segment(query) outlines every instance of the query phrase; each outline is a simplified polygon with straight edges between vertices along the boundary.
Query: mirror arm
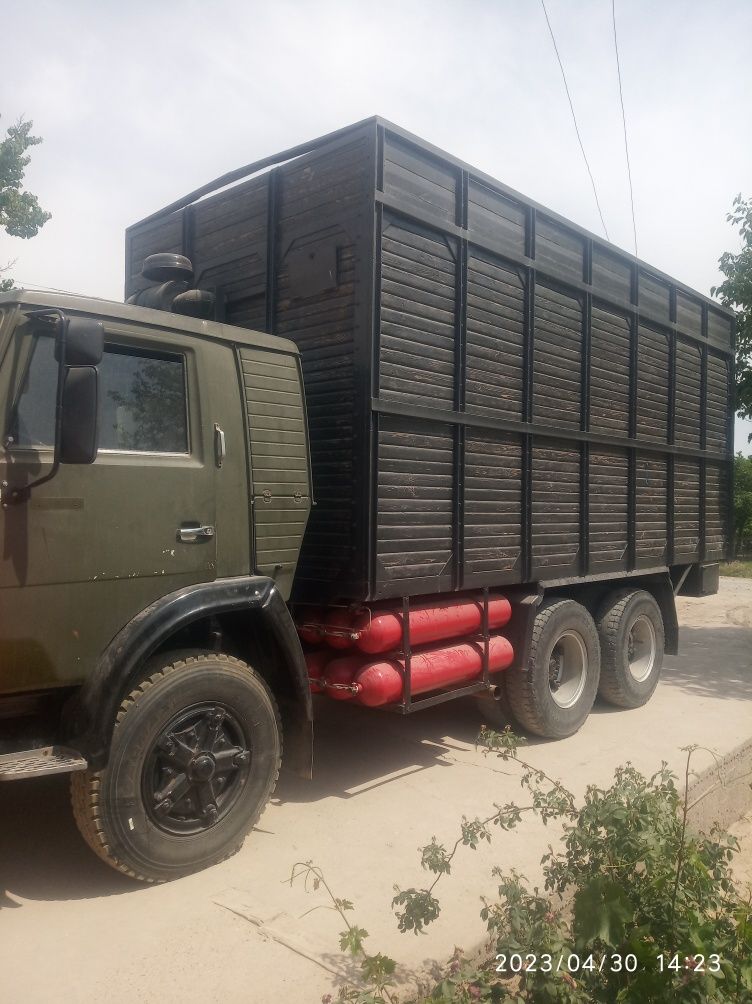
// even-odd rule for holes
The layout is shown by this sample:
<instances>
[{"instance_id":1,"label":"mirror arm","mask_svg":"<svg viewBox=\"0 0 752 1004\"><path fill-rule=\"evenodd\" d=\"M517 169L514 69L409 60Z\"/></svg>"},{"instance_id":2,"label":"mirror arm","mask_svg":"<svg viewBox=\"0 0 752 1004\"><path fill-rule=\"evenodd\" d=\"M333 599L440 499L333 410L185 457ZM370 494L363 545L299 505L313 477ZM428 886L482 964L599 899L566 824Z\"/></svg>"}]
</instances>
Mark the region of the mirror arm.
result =
<instances>
[{"instance_id":1,"label":"mirror arm","mask_svg":"<svg viewBox=\"0 0 752 1004\"><path fill-rule=\"evenodd\" d=\"M59 455L62 423L63 399L63 394L65 383L65 348L67 328L67 318L60 308L43 308L27 312L28 317L57 315L60 327L58 335L58 357L59 361L56 400L54 446L52 467L47 474L23 487L2 491L2 504L4 508L10 505L23 503L28 501L32 489L51 480L57 475L60 465Z\"/></svg>"}]
</instances>

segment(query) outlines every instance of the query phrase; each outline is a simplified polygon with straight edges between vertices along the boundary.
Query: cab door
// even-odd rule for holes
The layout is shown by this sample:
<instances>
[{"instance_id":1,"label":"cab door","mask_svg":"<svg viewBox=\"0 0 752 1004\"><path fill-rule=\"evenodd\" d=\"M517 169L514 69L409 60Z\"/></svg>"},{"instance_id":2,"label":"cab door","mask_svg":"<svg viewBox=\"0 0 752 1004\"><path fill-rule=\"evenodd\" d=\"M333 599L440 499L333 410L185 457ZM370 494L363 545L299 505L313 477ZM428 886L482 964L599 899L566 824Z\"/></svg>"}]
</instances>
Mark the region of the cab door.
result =
<instances>
[{"instance_id":1,"label":"cab door","mask_svg":"<svg viewBox=\"0 0 752 1004\"><path fill-rule=\"evenodd\" d=\"M25 322L16 329L0 375L2 390L12 404L6 414L3 500L12 500L1 510L3 549L0 564L0 670L4 692L77 684L87 675L110 640L133 616L162 595L191 584L216 578L215 474L214 440L203 364L212 344L181 332L140 327L116 320L105 322L105 352L100 368L100 451L93 465L61 465L54 478L32 489L29 500L13 505L11 491L49 473L53 458L55 391L57 376L53 337Z\"/></svg>"}]
</instances>

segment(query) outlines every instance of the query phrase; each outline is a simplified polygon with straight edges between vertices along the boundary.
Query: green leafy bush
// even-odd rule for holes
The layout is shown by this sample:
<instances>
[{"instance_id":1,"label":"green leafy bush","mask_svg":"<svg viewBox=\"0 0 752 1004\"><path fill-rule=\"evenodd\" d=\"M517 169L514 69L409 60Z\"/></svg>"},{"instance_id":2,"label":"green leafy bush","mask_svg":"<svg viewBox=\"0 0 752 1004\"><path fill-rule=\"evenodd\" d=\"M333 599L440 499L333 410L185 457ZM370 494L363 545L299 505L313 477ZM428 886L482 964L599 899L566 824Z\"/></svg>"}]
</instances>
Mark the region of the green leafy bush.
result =
<instances>
[{"instance_id":1,"label":"green leafy bush","mask_svg":"<svg viewBox=\"0 0 752 1004\"><path fill-rule=\"evenodd\" d=\"M573 794L543 772L518 758L519 740L510 733L482 732L480 740L485 752L518 762L528 803L499 805L487 818L463 819L457 840L449 850L434 838L421 851L421 866L435 877L427 887L397 890L393 903L401 930L419 934L441 913L436 886L451 871L452 859L464 847L471 849L492 838L494 827L511 831L527 812L564 826L560 842L543 857L544 888L531 888L522 876L495 869L499 897L483 903L481 914L488 926L493 952L485 965L472 965L456 953L444 978L423 1001L463 1004L478 1001L553 1002L564 1004L599 1004L603 1002L655 1002L741 1004L752 1002L752 895L739 896L729 868L738 844L720 831L698 836L689 830L687 799L678 790L675 776L664 765L648 779L628 764L617 769L610 788L589 787L579 808ZM326 886L333 903L348 924L340 946L361 959L365 988L343 987L338 999L368 1004L395 1002L394 961L380 954L370 956L363 947L367 932L349 923L339 901ZM308 862L302 871L317 882L324 877ZM686 782L694 748L687 749Z\"/></svg>"}]
</instances>

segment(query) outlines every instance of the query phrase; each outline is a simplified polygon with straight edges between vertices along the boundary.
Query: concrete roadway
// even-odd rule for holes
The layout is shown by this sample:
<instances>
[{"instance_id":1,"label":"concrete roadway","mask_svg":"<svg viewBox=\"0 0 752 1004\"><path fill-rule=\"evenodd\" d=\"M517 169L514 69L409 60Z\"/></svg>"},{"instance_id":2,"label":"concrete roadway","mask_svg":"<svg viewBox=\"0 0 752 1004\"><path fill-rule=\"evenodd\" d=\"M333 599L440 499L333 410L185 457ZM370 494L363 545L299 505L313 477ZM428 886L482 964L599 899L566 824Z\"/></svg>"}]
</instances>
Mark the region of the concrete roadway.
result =
<instances>
[{"instance_id":1,"label":"concrete roadway","mask_svg":"<svg viewBox=\"0 0 752 1004\"><path fill-rule=\"evenodd\" d=\"M337 947L341 920L325 908L323 895L286 884L295 862L311 859L323 869L336 894L356 903L355 921L370 932L369 946L397 957L408 968L430 971L458 945L470 950L484 939L479 896L493 894L492 864L513 867L536 879L541 855L556 833L532 821L475 852L465 850L438 889L444 912L425 937L399 934L390 906L395 881L404 887L424 883L417 849L433 836L452 844L462 815L485 815L494 804L522 797L515 769L480 755L473 746L480 720L473 702L453 702L404 719L322 700L317 710L316 778L312 783L284 776L272 803L239 855L211 870L165 886L141 886L112 871L92 855L80 839L68 811L66 779L57 777L0 787L0 1002L171 1002L188 998L208 1002L316 1002L349 974ZM587 783L608 784L616 766L628 760L647 773L666 761L677 771L684 769L682 746L695 742L725 754L752 735L752 580L724 579L718 597L680 601L682 656L668 659L663 680L648 707L628 712L597 706L580 733L564 742L530 742L525 756L581 793ZM695 761L699 771L711 758L705 753Z\"/></svg>"}]
</instances>

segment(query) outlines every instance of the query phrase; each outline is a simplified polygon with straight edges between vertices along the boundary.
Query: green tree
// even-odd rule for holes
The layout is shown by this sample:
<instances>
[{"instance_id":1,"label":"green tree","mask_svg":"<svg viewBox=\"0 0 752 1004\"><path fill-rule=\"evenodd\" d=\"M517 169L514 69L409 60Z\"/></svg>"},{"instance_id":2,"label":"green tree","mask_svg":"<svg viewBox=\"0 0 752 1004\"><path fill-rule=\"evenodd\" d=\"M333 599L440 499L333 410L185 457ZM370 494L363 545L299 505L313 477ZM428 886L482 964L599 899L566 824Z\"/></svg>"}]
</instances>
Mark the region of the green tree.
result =
<instances>
[{"instance_id":1,"label":"green tree","mask_svg":"<svg viewBox=\"0 0 752 1004\"><path fill-rule=\"evenodd\" d=\"M31 158L28 150L42 142L41 138L31 134L32 122L21 118L16 124L9 127L0 145L0 226L9 236L27 239L34 237L49 219L51 214L42 209L35 195L23 189L24 174ZM0 292L12 288L13 282L9 279L0 279ZM10 266L6 265L0 272L6 271Z\"/></svg>"},{"instance_id":2,"label":"green tree","mask_svg":"<svg viewBox=\"0 0 752 1004\"><path fill-rule=\"evenodd\" d=\"M731 213L727 214L727 219L739 232L742 244L738 253L726 252L719 258L719 267L725 278L720 285L711 289L711 294L718 297L724 305L736 311L737 315L736 344L736 404L739 417L752 419L752 199L744 200L739 193L733 200Z\"/></svg>"},{"instance_id":3,"label":"green tree","mask_svg":"<svg viewBox=\"0 0 752 1004\"><path fill-rule=\"evenodd\" d=\"M752 456L746 458L739 452L734 459L734 513L735 535L734 555L738 556L744 541L752 538Z\"/></svg>"}]
</instances>

